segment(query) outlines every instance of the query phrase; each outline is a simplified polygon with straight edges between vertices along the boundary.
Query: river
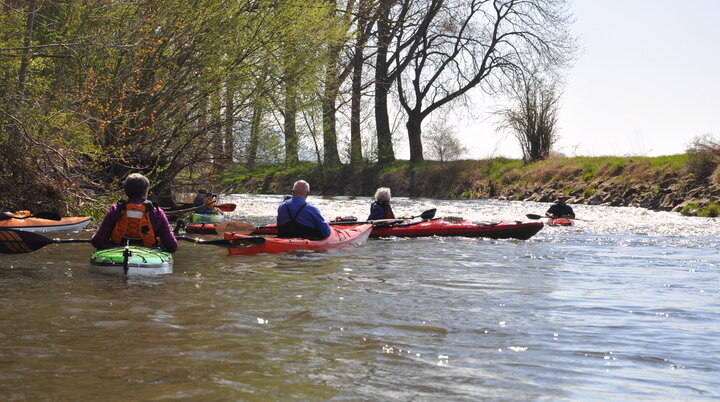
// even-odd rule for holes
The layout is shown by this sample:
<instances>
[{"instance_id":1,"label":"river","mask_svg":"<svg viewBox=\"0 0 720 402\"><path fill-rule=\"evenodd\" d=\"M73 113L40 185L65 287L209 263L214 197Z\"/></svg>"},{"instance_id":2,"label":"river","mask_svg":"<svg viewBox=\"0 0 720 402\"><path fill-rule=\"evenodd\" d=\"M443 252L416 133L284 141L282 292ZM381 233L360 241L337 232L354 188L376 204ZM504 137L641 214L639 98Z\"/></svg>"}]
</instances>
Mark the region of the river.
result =
<instances>
[{"instance_id":1,"label":"river","mask_svg":"<svg viewBox=\"0 0 720 402\"><path fill-rule=\"evenodd\" d=\"M87 244L51 245L28 255L0 255L0 397L4 400L147 400L170 399L213 400L459 400L716 399L720 397L720 224L715 220L632 208L573 205L579 220L574 227L545 227L528 241L456 238L372 239L362 247L331 252L229 257L220 247L182 243L175 257L174 273L165 277L126 280L89 273L87 260L92 248ZM396 198L392 202L397 215L417 215L426 209L437 208L437 216L460 216L481 221L524 220L527 213L543 214L549 204L495 201L456 201ZM273 221L280 196L226 195L220 201L239 204L229 219L264 224ZM369 198L309 197L327 218L351 215L364 219L369 211ZM92 234L86 231L63 236L84 239Z\"/></svg>"}]
</instances>

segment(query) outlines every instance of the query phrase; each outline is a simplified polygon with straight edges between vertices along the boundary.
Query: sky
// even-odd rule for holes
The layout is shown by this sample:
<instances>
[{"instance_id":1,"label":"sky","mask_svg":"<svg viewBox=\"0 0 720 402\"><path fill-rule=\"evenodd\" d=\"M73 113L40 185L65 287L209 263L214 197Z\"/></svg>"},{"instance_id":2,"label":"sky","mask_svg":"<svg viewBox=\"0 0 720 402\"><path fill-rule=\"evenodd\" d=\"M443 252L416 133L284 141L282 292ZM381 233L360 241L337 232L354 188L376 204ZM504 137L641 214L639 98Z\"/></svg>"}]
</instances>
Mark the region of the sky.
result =
<instances>
[{"instance_id":1,"label":"sky","mask_svg":"<svg viewBox=\"0 0 720 402\"><path fill-rule=\"evenodd\" d=\"M572 29L582 49L574 64L567 73L559 114L559 141L554 149L568 156L602 156L606 155L629 156L653 156L683 153L694 138L708 133L720 139L720 0L568 0L575 19ZM516 139L511 135L495 132L496 118L484 111L474 120L459 121L456 129L459 137L469 150L467 157L480 158L499 156L519 158L522 154Z\"/></svg>"}]
</instances>

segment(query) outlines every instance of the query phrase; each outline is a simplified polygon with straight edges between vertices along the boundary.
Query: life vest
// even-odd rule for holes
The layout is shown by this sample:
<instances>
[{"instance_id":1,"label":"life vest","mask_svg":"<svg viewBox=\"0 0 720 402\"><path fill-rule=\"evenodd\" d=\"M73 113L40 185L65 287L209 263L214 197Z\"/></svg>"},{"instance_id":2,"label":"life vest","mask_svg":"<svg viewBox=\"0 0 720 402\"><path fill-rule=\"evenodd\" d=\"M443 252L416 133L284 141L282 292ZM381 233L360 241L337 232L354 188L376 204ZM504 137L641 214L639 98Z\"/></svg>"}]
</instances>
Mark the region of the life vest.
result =
<instances>
[{"instance_id":1,"label":"life vest","mask_svg":"<svg viewBox=\"0 0 720 402\"><path fill-rule=\"evenodd\" d=\"M294 238L317 239L321 239L323 234L316 228L310 227L297 222L297 218L307 205L307 203L305 203L299 208L294 216L293 216L288 203L284 203L284 207L286 208L289 219L290 218L289 222L278 226L278 237L283 238Z\"/></svg>"},{"instance_id":2,"label":"life vest","mask_svg":"<svg viewBox=\"0 0 720 402\"><path fill-rule=\"evenodd\" d=\"M202 206L204 207L197 212L201 213L205 213L214 211L215 207L215 204L212 197L203 197L199 196L195 198L194 202L194 206L198 207Z\"/></svg>"},{"instance_id":3,"label":"life vest","mask_svg":"<svg viewBox=\"0 0 720 402\"><path fill-rule=\"evenodd\" d=\"M152 246L157 244L157 239L155 235L153 227L149 217L149 213L154 207L151 201L146 201L142 203L130 203L126 201L122 201L117 204L122 210L121 215L113 230L111 237L112 241L117 244L122 244L124 239L129 239L132 241L141 241L143 246Z\"/></svg>"},{"instance_id":4,"label":"life vest","mask_svg":"<svg viewBox=\"0 0 720 402\"><path fill-rule=\"evenodd\" d=\"M388 202L384 201L385 202L373 202L371 206L371 214L372 212L373 206L378 205L382 207L384 211L384 215L381 219L395 219L395 216Z\"/></svg>"}]
</instances>

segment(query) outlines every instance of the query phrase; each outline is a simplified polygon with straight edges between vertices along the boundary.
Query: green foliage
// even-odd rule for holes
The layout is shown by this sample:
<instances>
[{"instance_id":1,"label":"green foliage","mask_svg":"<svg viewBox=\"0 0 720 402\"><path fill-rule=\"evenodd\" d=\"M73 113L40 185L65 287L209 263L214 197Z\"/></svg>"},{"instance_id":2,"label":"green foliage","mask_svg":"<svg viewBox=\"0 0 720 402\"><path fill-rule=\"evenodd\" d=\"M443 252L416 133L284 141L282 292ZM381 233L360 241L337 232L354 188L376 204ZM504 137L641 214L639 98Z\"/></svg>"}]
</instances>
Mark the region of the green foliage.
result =
<instances>
[{"instance_id":1,"label":"green foliage","mask_svg":"<svg viewBox=\"0 0 720 402\"><path fill-rule=\"evenodd\" d=\"M702 206L697 202L692 202L687 204L681 209L680 214L687 216L712 217L716 217L720 216L720 204L714 203L710 203L706 205Z\"/></svg>"},{"instance_id":2,"label":"green foliage","mask_svg":"<svg viewBox=\"0 0 720 402\"><path fill-rule=\"evenodd\" d=\"M587 198L594 196L597 192L597 189L593 187L587 187L583 189L583 196Z\"/></svg>"}]
</instances>

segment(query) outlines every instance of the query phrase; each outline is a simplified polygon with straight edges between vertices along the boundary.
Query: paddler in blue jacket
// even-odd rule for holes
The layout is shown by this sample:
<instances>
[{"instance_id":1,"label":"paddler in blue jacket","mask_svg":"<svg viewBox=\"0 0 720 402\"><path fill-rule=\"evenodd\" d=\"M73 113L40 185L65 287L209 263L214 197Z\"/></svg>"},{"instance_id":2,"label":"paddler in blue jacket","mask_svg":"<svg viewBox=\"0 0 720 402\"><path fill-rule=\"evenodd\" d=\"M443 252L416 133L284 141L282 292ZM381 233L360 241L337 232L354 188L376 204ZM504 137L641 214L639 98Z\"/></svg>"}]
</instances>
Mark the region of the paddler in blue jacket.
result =
<instances>
[{"instance_id":1,"label":"paddler in blue jacket","mask_svg":"<svg viewBox=\"0 0 720 402\"><path fill-rule=\"evenodd\" d=\"M331 230L329 225L319 212L318 208L306 202L309 191L309 184L303 180L299 180L294 183L292 191L292 198L284 202L278 207L277 224L279 232L278 237L287 238L296 238L323 239L330 236Z\"/></svg>"},{"instance_id":2,"label":"paddler in blue jacket","mask_svg":"<svg viewBox=\"0 0 720 402\"><path fill-rule=\"evenodd\" d=\"M164 211L147 200L149 185L149 181L143 174L133 173L128 176L124 183L124 189L128 199L112 205L107 212L100 226L91 239L91 244L98 249L124 245L131 238L131 244L141 244L145 246L160 246L169 252L175 252L178 244Z\"/></svg>"},{"instance_id":3,"label":"paddler in blue jacket","mask_svg":"<svg viewBox=\"0 0 720 402\"><path fill-rule=\"evenodd\" d=\"M370 214L366 220L391 219L395 219L395 216L390 205L391 193L390 188L385 187L381 187L376 190L376 192L374 196L375 200L371 205L371 210Z\"/></svg>"}]
</instances>

